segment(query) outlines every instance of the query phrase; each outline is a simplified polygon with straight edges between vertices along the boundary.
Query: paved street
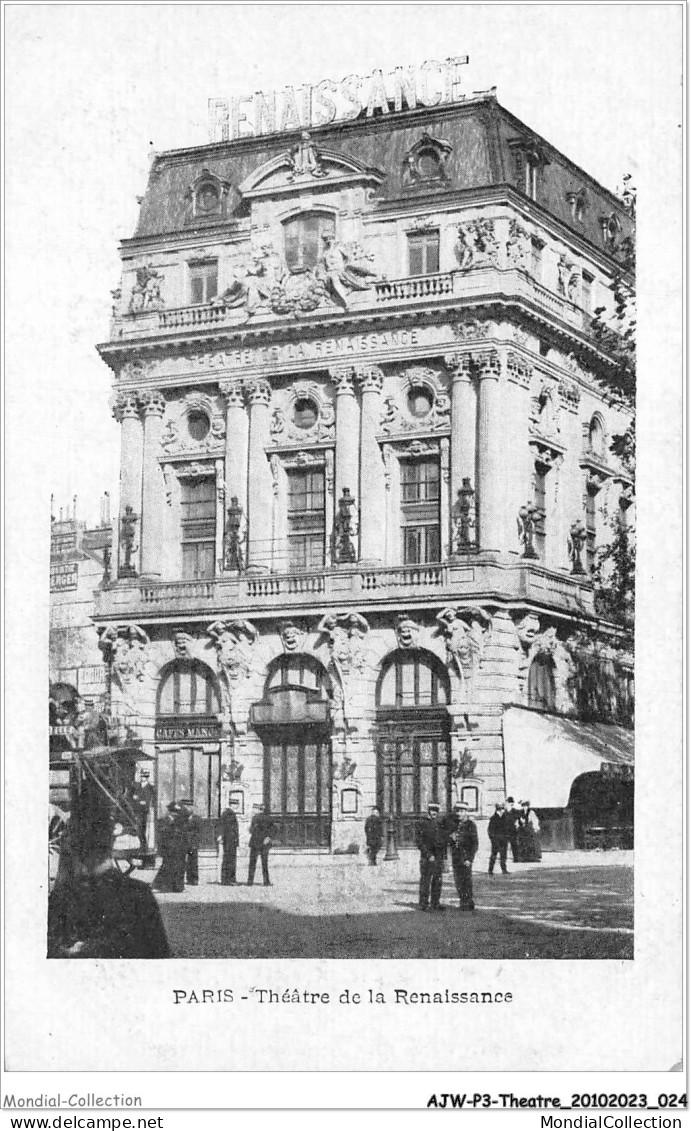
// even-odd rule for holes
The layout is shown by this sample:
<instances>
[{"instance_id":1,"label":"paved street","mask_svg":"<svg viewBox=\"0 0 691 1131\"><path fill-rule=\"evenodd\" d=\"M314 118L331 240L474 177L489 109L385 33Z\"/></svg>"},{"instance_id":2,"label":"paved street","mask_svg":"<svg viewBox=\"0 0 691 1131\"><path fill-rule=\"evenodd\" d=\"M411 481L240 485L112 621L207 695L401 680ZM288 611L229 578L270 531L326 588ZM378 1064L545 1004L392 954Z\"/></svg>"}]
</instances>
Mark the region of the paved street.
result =
<instances>
[{"instance_id":1,"label":"paved street","mask_svg":"<svg viewBox=\"0 0 691 1131\"><path fill-rule=\"evenodd\" d=\"M417 910L417 853L403 853L400 860L369 867L361 857L271 856L272 887L220 886L214 859L203 860L200 885L180 895L162 894L158 896L171 946L177 957L208 958L480 958L484 959L633 958L633 852L609 852L546 854L541 864L512 865L510 876L489 876L479 866L474 876L476 912L460 914L450 872L445 872L442 902L448 907L444 914L424 914ZM246 860L240 857L239 876L246 877ZM141 879L151 879L154 873L136 873Z\"/></svg>"}]
</instances>

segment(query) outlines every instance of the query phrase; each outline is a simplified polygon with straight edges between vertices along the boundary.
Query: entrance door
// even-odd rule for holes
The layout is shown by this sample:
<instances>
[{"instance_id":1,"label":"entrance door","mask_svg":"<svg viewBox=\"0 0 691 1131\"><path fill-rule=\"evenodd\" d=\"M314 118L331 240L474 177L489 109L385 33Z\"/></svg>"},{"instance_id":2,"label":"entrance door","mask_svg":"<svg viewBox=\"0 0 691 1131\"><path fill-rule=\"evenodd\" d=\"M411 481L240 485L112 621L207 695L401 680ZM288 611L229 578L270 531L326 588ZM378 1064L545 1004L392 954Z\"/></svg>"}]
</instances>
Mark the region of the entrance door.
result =
<instances>
[{"instance_id":1,"label":"entrance door","mask_svg":"<svg viewBox=\"0 0 691 1131\"><path fill-rule=\"evenodd\" d=\"M386 816L393 815L397 843L400 848L415 845L415 825L420 816L427 812L428 803L437 802L443 810L450 810L451 798L450 748L448 738L442 735L419 734L412 733L385 738L380 744L377 791L379 807Z\"/></svg>"},{"instance_id":2,"label":"entrance door","mask_svg":"<svg viewBox=\"0 0 691 1131\"><path fill-rule=\"evenodd\" d=\"M160 820L165 814L167 805L172 801L190 798L196 815L201 818L202 826L201 848L214 848L216 841L216 825L220 812L220 753L206 753L194 748L175 748L170 750L159 750L158 757L157 792L157 815Z\"/></svg>"},{"instance_id":3,"label":"entrance door","mask_svg":"<svg viewBox=\"0 0 691 1131\"><path fill-rule=\"evenodd\" d=\"M320 739L304 741L304 731L302 736L280 736L264 745L264 804L276 826L276 843L287 847L306 848L329 847L331 823L331 743Z\"/></svg>"}]
</instances>

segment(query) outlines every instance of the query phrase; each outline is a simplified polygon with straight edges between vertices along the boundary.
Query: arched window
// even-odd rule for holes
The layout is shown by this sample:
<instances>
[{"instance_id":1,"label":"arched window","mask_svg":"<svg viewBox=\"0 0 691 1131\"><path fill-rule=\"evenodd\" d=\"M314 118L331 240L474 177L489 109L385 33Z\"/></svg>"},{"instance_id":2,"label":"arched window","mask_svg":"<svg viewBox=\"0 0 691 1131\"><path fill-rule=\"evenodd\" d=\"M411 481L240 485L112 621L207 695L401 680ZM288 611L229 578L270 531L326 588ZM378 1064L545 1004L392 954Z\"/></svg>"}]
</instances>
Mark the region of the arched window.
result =
<instances>
[{"instance_id":1,"label":"arched window","mask_svg":"<svg viewBox=\"0 0 691 1131\"><path fill-rule=\"evenodd\" d=\"M555 707L555 690L554 663L550 656L537 655L533 660L529 670L527 693L529 706L552 712Z\"/></svg>"},{"instance_id":2,"label":"arched window","mask_svg":"<svg viewBox=\"0 0 691 1131\"><path fill-rule=\"evenodd\" d=\"M330 213L310 212L299 215L284 222L285 260L289 270L293 273L312 270L316 267L323 253L322 237L328 232L333 235L334 227L334 217Z\"/></svg>"},{"instance_id":3,"label":"arched window","mask_svg":"<svg viewBox=\"0 0 691 1131\"><path fill-rule=\"evenodd\" d=\"M602 420L599 415L594 415L590 423L589 430L589 447L593 453L600 456L604 455L605 434Z\"/></svg>"},{"instance_id":4,"label":"arched window","mask_svg":"<svg viewBox=\"0 0 691 1131\"><path fill-rule=\"evenodd\" d=\"M331 692L331 680L323 666L316 658L306 653L294 653L281 656L273 660L269 666L265 687L265 696L275 691L300 688L315 693L315 698L328 699Z\"/></svg>"},{"instance_id":5,"label":"arched window","mask_svg":"<svg viewBox=\"0 0 691 1131\"><path fill-rule=\"evenodd\" d=\"M390 655L385 662L377 686L377 706L383 708L434 707L443 707L449 703L449 682L448 675L443 664L434 654L419 650L398 650Z\"/></svg>"},{"instance_id":6,"label":"arched window","mask_svg":"<svg viewBox=\"0 0 691 1131\"><path fill-rule=\"evenodd\" d=\"M175 661L166 669L161 680L157 696L157 714L174 716L187 715L214 715L220 712L220 700L217 683L214 674L210 668L196 660Z\"/></svg>"}]
</instances>

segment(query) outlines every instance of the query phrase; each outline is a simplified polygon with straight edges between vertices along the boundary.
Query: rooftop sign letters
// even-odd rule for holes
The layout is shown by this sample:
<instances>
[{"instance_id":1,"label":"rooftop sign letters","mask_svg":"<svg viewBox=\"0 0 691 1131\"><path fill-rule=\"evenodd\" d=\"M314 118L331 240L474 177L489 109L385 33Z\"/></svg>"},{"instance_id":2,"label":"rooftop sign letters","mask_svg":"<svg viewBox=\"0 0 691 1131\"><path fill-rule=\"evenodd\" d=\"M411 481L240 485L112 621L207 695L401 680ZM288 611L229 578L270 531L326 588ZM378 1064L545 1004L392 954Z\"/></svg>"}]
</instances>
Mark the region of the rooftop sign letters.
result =
<instances>
[{"instance_id":1,"label":"rooftop sign letters","mask_svg":"<svg viewBox=\"0 0 691 1131\"><path fill-rule=\"evenodd\" d=\"M210 141L216 142L291 130L304 129L355 119L363 115L368 118L420 107L430 107L463 100L460 85L459 68L470 61L468 56L450 57L443 62L430 60L417 67L398 67L388 75L377 69L366 77L350 75L339 82L325 79L315 85L289 86L280 91L259 91L252 95L225 99L209 98L209 119Z\"/></svg>"}]
</instances>

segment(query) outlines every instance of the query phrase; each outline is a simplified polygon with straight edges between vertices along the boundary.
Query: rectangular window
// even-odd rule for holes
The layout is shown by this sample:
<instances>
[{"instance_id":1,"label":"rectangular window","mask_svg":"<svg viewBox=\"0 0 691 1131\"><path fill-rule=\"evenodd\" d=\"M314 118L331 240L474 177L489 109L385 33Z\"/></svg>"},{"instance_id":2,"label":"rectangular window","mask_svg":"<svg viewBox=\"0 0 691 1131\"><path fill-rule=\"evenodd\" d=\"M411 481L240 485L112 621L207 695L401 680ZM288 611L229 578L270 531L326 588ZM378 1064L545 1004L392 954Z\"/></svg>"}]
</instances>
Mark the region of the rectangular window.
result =
<instances>
[{"instance_id":1,"label":"rectangular window","mask_svg":"<svg viewBox=\"0 0 691 1131\"><path fill-rule=\"evenodd\" d=\"M537 511L534 534L534 546L539 559L544 560L545 556L546 524L547 469L542 464L536 464L534 476L534 504Z\"/></svg>"},{"instance_id":2,"label":"rectangular window","mask_svg":"<svg viewBox=\"0 0 691 1131\"><path fill-rule=\"evenodd\" d=\"M533 278L539 283L542 279L542 255L543 245L539 240L531 239L531 270Z\"/></svg>"},{"instance_id":3,"label":"rectangular window","mask_svg":"<svg viewBox=\"0 0 691 1131\"><path fill-rule=\"evenodd\" d=\"M189 263L190 295L191 304L204 304L209 302L218 295L218 265L216 260L208 260Z\"/></svg>"},{"instance_id":4,"label":"rectangular window","mask_svg":"<svg viewBox=\"0 0 691 1131\"><path fill-rule=\"evenodd\" d=\"M323 469L314 470L289 469L288 476L288 564L290 569L303 569L322 568L324 564L325 546L325 481Z\"/></svg>"},{"instance_id":5,"label":"rectangular window","mask_svg":"<svg viewBox=\"0 0 691 1131\"><path fill-rule=\"evenodd\" d=\"M429 231L431 232L417 233L408 235L409 276L415 276L433 274L439 272L439 231Z\"/></svg>"},{"instance_id":6,"label":"rectangular window","mask_svg":"<svg viewBox=\"0 0 691 1131\"><path fill-rule=\"evenodd\" d=\"M214 476L209 476L191 480L181 480L181 531L182 553L182 575L184 579L200 579L213 578L215 571L216 492Z\"/></svg>"},{"instance_id":7,"label":"rectangular window","mask_svg":"<svg viewBox=\"0 0 691 1131\"><path fill-rule=\"evenodd\" d=\"M439 459L430 459L401 462L401 514L403 557L404 564L419 564L441 561L439 501L440 497L440 480Z\"/></svg>"}]
</instances>

